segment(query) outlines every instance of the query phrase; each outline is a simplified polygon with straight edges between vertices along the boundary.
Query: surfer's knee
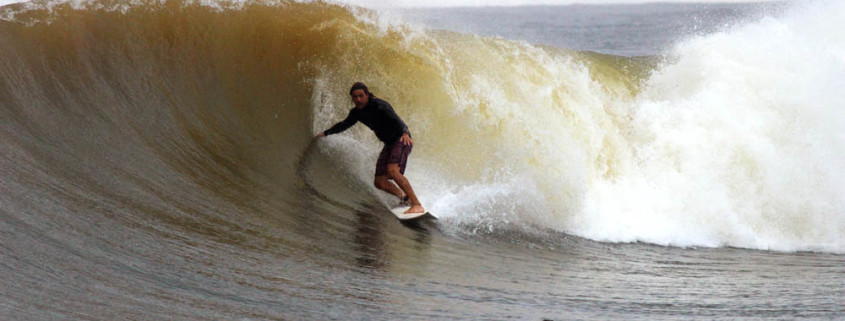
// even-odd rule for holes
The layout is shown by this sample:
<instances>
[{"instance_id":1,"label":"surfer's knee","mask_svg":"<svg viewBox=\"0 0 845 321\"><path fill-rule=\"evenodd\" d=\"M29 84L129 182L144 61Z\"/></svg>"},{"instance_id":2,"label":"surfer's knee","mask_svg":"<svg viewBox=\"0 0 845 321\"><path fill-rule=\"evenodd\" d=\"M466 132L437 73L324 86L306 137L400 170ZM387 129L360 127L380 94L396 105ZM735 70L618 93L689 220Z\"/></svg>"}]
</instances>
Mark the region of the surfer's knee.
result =
<instances>
[{"instance_id":1,"label":"surfer's knee","mask_svg":"<svg viewBox=\"0 0 845 321\"><path fill-rule=\"evenodd\" d=\"M389 177L395 181L400 178L404 178L403 174L401 172L400 168L398 164L388 164L387 170L388 174Z\"/></svg>"},{"instance_id":2,"label":"surfer's knee","mask_svg":"<svg viewBox=\"0 0 845 321\"><path fill-rule=\"evenodd\" d=\"M388 180L388 176L376 176L374 180L374 186L380 189L385 189L387 188Z\"/></svg>"}]
</instances>

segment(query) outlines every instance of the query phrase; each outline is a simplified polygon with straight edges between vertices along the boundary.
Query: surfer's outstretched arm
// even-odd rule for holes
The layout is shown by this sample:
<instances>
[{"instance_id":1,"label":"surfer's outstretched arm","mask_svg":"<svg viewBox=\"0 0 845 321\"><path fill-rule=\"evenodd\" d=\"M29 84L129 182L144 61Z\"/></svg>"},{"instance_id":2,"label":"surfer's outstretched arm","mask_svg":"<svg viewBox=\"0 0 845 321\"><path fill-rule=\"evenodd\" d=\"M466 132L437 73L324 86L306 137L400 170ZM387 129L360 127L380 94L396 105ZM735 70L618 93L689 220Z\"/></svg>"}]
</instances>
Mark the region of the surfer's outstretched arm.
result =
<instances>
[{"instance_id":1,"label":"surfer's outstretched arm","mask_svg":"<svg viewBox=\"0 0 845 321\"><path fill-rule=\"evenodd\" d=\"M315 138L320 138L325 136L342 132L354 125L359 121L354 112L354 110L351 110L347 117L342 121L334 125L330 128L316 135Z\"/></svg>"}]
</instances>

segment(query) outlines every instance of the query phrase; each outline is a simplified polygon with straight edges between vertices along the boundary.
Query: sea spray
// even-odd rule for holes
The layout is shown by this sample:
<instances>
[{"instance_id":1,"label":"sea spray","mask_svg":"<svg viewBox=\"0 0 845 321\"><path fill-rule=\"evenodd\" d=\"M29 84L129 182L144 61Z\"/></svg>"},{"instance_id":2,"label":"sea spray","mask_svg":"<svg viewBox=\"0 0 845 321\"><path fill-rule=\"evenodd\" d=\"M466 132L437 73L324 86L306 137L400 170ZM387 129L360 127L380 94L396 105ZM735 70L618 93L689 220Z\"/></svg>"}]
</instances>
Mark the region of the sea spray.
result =
<instances>
[{"instance_id":1,"label":"sea spray","mask_svg":"<svg viewBox=\"0 0 845 321\"><path fill-rule=\"evenodd\" d=\"M831 10L796 9L790 14L767 18L680 42L642 84L631 74L618 74L616 79L600 72L609 66L597 56L585 56L568 51L543 48L524 43L433 31L428 35L436 50L408 53L440 68L442 89L430 93L441 96L433 107L429 102L420 104L441 113L424 115L415 122L425 135L418 137L424 151L413 156L421 163L409 172L421 178L420 191L447 220L471 230L522 227L526 229L545 228L605 241L624 242L642 241L659 244L685 246L734 246L763 249L841 251L843 246L843 169L841 93L843 70L841 44L832 41L838 32L817 33L814 24L829 26L839 19L842 5L829 5ZM630 60L626 68L641 66Z\"/></svg>"},{"instance_id":2,"label":"sea spray","mask_svg":"<svg viewBox=\"0 0 845 321\"><path fill-rule=\"evenodd\" d=\"M845 100L845 54L840 43L828 41L841 36L841 28L831 28L821 32L814 26L829 26L842 21L843 4L830 4L823 9L801 10L783 17L771 17L718 33L683 41L670 53L672 62L658 68L630 107L631 133L628 139L632 153L633 170L612 181L600 181L590 191L588 210L583 212L585 225L575 227L576 233L595 239L617 241L640 241L683 246L733 246L790 251L803 250L844 251L845 205L841 194L844 189L845 123L841 102Z\"/></svg>"}]
</instances>

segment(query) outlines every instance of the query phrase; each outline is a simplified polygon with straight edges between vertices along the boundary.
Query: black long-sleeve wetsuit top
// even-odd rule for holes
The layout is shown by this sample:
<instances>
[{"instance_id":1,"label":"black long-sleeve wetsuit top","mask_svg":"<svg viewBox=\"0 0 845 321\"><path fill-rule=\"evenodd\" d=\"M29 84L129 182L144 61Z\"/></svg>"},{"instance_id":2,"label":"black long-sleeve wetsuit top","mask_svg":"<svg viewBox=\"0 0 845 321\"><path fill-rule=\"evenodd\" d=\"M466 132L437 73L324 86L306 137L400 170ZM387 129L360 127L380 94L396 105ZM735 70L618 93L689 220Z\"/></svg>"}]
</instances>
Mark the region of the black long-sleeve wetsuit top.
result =
<instances>
[{"instance_id":1,"label":"black long-sleeve wetsuit top","mask_svg":"<svg viewBox=\"0 0 845 321\"><path fill-rule=\"evenodd\" d=\"M362 109L354 108L351 109L346 119L336 124L324 132L325 135L329 135L343 132L355 124L359 121L374 131L379 140L387 144L395 143L404 133L409 133L407 125L401 120L389 103L383 100L373 97L369 101Z\"/></svg>"}]
</instances>

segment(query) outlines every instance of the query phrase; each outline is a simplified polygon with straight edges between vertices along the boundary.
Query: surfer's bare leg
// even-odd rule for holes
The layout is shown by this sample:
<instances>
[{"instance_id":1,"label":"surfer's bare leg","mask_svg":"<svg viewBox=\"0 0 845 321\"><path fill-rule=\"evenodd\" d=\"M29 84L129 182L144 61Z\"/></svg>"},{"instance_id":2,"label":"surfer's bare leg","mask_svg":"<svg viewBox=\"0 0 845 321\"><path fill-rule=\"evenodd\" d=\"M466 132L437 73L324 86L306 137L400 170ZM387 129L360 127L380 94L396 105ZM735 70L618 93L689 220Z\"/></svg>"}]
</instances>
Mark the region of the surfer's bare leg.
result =
<instances>
[{"instance_id":1,"label":"surfer's bare leg","mask_svg":"<svg viewBox=\"0 0 845 321\"><path fill-rule=\"evenodd\" d=\"M414 192L409 182L405 176L401 173L399 164L395 163L390 163L387 165L388 175L398 186L404 194L408 196L410 200L411 204L411 208L404 213L424 213L425 211L417 197Z\"/></svg>"},{"instance_id":2,"label":"surfer's bare leg","mask_svg":"<svg viewBox=\"0 0 845 321\"><path fill-rule=\"evenodd\" d=\"M398 186L389 180L390 179L389 175L381 175L375 177L374 184L379 189L403 199L406 195Z\"/></svg>"}]
</instances>

